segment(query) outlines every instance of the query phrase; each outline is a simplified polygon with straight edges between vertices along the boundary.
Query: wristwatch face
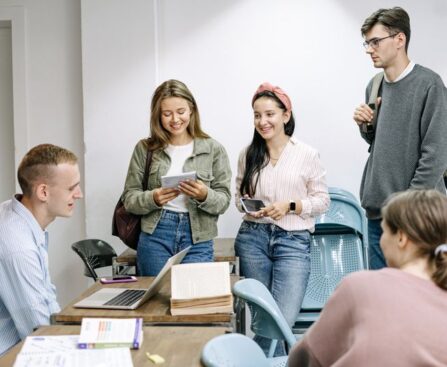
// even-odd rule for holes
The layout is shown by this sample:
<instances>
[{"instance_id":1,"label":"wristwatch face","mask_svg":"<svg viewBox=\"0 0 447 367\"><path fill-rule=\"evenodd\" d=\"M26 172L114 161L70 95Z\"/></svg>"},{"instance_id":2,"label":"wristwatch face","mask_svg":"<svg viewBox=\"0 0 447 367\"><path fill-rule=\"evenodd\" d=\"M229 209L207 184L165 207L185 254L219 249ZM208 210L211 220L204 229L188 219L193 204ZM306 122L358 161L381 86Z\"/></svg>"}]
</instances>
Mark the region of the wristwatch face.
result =
<instances>
[{"instance_id":1,"label":"wristwatch face","mask_svg":"<svg viewBox=\"0 0 447 367\"><path fill-rule=\"evenodd\" d=\"M296 209L296 203L292 201L291 201L289 205L289 210L291 211L295 211Z\"/></svg>"}]
</instances>

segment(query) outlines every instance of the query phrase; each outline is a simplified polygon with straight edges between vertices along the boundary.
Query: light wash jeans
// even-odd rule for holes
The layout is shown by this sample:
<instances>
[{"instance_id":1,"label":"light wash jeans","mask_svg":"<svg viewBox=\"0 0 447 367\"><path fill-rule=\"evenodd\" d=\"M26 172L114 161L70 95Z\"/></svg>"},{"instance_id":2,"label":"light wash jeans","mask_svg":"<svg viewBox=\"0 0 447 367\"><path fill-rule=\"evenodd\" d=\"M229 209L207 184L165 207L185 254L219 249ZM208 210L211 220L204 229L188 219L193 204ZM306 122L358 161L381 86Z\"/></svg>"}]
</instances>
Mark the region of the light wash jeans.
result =
<instances>
[{"instance_id":1,"label":"light wash jeans","mask_svg":"<svg viewBox=\"0 0 447 367\"><path fill-rule=\"evenodd\" d=\"M240 259L240 267L241 275L259 280L269 289L288 323L292 327L298 316L305 293L310 272L310 233L306 231L286 231L275 225L243 221L235 241L235 250ZM267 355L272 340L259 336L255 336L254 340L258 343ZM285 355L284 343L279 341L275 352L275 356Z\"/></svg>"},{"instance_id":2,"label":"light wash jeans","mask_svg":"<svg viewBox=\"0 0 447 367\"><path fill-rule=\"evenodd\" d=\"M380 225L382 219L368 219L368 245L369 265L370 269L374 270L383 268L387 266L383 253L380 247L380 239L383 231Z\"/></svg>"},{"instance_id":3,"label":"light wash jeans","mask_svg":"<svg viewBox=\"0 0 447 367\"><path fill-rule=\"evenodd\" d=\"M157 226L152 234L141 232L139 239L137 251L137 256L138 274L141 276L156 276L160 271L170 257L191 245L192 246L181 263L212 262L214 257L213 245L213 241L211 240L193 244L191 233L189 214L163 210L162 214Z\"/></svg>"}]
</instances>

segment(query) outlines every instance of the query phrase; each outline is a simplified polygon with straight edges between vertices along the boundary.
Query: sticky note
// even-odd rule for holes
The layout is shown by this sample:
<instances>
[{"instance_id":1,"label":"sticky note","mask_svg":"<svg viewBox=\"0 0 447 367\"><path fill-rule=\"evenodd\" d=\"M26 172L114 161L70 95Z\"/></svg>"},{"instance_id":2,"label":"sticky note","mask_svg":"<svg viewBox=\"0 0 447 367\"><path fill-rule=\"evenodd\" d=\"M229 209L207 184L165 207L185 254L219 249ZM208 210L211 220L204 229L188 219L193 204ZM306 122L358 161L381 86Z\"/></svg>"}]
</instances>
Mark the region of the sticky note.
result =
<instances>
[{"instance_id":1,"label":"sticky note","mask_svg":"<svg viewBox=\"0 0 447 367\"><path fill-rule=\"evenodd\" d=\"M146 356L147 356L149 360L155 364L163 364L165 362L164 358L156 354L151 354L147 352L146 351Z\"/></svg>"}]
</instances>

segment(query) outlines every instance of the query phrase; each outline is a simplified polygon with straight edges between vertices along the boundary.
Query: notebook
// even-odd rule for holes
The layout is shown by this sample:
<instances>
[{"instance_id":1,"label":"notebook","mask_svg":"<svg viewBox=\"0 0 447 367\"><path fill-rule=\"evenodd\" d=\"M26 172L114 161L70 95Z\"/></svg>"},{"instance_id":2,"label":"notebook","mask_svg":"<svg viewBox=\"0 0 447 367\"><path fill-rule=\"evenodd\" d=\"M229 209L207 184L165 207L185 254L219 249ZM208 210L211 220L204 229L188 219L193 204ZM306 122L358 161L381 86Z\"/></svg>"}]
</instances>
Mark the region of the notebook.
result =
<instances>
[{"instance_id":1,"label":"notebook","mask_svg":"<svg viewBox=\"0 0 447 367\"><path fill-rule=\"evenodd\" d=\"M147 301L159 291L162 286L167 274L173 265L181 263L181 262L191 247L191 245L168 259L168 260L157 276L150 285L148 289L122 288L111 288L107 287L103 288L73 305L73 307L78 308L118 309L125 309L132 310L137 308Z\"/></svg>"}]
</instances>

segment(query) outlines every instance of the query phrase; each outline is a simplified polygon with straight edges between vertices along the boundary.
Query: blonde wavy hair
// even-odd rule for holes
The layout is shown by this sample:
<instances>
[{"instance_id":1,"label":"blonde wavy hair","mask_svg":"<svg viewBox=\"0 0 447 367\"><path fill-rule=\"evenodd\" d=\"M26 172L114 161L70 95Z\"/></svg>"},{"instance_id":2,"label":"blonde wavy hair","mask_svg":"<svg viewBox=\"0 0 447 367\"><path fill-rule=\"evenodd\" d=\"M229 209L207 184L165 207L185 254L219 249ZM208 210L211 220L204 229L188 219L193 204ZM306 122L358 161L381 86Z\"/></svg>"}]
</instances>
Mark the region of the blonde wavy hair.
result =
<instances>
[{"instance_id":1,"label":"blonde wavy hair","mask_svg":"<svg viewBox=\"0 0 447 367\"><path fill-rule=\"evenodd\" d=\"M159 86L158 86L153 95L151 103L150 132L150 138L147 143L150 150L164 149L170 142L170 133L164 129L161 123L161 103L165 98L176 97L186 100L191 111L190 123L187 128L187 131L192 138L210 138L201 128L200 117L196 101L187 86L183 82L172 79L166 81Z\"/></svg>"}]
</instances>

